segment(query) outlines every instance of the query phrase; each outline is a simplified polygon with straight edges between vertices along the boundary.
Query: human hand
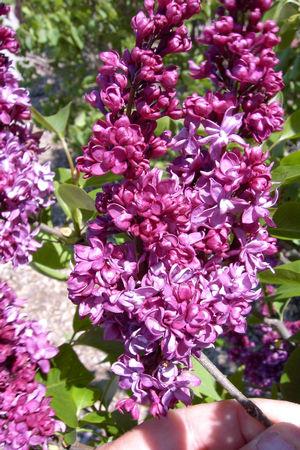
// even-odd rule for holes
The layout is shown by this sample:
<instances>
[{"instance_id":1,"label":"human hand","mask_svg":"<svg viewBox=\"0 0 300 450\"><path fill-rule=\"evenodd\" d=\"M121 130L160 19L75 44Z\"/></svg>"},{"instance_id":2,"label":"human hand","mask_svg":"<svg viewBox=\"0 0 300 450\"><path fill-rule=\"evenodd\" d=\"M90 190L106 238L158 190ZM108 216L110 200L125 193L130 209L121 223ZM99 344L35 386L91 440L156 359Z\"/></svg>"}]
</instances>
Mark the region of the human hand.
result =
<instances>
[{"instance_id":1,"label":"human hand","mask_svg":"<svg viewBox=\"0 0 300 450\"><path fill-rule=\"evenodd\" d=\"M149 420L125 434L113 443L105 445L101 450L300 450L300 405L283 401L262 399L258 399L254 401L274 424L267 430L259 423L247 414L243 408L234 400L228 400L216 403L204 404L171 411L166 418Z\"/></svg>"}]
</instances>

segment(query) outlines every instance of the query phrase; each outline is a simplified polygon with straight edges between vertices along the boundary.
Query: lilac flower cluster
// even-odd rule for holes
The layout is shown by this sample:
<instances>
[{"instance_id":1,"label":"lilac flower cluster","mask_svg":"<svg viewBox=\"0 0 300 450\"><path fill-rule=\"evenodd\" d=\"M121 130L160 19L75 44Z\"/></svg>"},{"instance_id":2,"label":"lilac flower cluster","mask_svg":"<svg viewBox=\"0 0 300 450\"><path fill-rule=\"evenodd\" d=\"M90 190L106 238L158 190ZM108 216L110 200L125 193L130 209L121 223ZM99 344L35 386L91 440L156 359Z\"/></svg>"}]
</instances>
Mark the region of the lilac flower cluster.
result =
<instances>
[{"instance_id":1,"label":"lilac flower cluster","mask_svg":"<svg viewBox=\"0 0 300 450\"><path fill-rule=\"evenodd\" d=\"M246 335L239 335L233 332L227 337L226 341L229 351L229 356L231 360L237 364L245 366L244 373L244 378L250 395L259 396L265 396L269 394L273 385L279 382L283 371L284 365L294 347L287 341L282 339L278 333L271 326L264 324L250 326ZM300 321L289 322L285 320L284 324L292 334L296 334L300 329Z\"/></svg>"},{"instance_id":2,"label":"lilac flower cluster","mask_svg":"<svg viewBox=\"0 0 300 450\"><path fill-rule=\"evenodd\" d=\"M118 126L114 128L112 111L106 115L106 121L95 125L92 157L88 168L87 148L79 163L79 169L90 175L103 173L108 170L124 174L126 178L119 182L105 185L96 200L96 207L100 214L88 227L87 244L75 245L75 266L69 280L69 297L78 306L81 317L89 316L95 325L102 325L107 339L118 339L124 343L124 353L111 368L120 378L120 387L132 390L133 396L118 403L118 408L131 412L134 418L138 417L138 404L149 405L152 415L162 415L179 401L189 404L191 400L191 387L200 382L190 373L192 356L198 356L203 349L212 346L219 335L230 330L243 334L246 329L246 318L254 301L260 297L257 272L270 266L264 258L277 252L275 240L268 235L266 225L273 225L268 208L276 201L270 195L271 179L267 157L260 147L248 145L244 131L244 113L240 111L240 104L230 100L235 96L209 92L203 99L195 94L185 101L184 129L168 144L180 153L170 166L167 174L157 169L148 170L148 164L139 163L132 176L133 162L126 157L122 170L115 170L116 163L113 155L119 154L120 146L112 146L128 135L121 128L135 119L140 121L135 133L130 133L136 140L140 128L146 144L153 141L143 131L149 122L139 108L141 87L124 99L123 107L130 105L129 116L115 119ZM165 0L157 2L165 15L157 23L168 21L167 11L181 11L196 2ZM147 42L156 42L156 16L148 9L154 2L146 0L145 5L152 37L147 34ZM133 21L134 25L143 17L143 26L137 36L138 43L142 32L149 33L144 13L139 13ZM103 102L100 95L94 94L95 102ZM170 42L173 32L163 38ZM99 129L98 145L94 140ZM204 133L197 133L200 127L204 127ZM99 144L101 139L110 145ZM157 51L162 47L158 42Z\"/></svg>"},{"instance_id":3,"label":"lilac flower cluster","mask_svg":"<svg viewBox=\"0 0 300 450\"><path fill-rule=\"evenodd\" d=\"M140 11L132 20L132 27L136 36L136 45L131 51L126 50L121 57L116 51L102 52L99 57L103 63L97 78L98 88L87 95L87 100L105 115L105 120L100 120L94 125L92 138L83 151L83 155L78 158L78 169L89 176L94 175L101 175L111 171L116 174L121 174L128 178L136 178L149 169L149 159L158 157L165 154L171 133L166 132L156 137L154 133L158 119L166 115L176 120L183 115L176 94L176 85L179 74L175 65L164 65L163 58L169 54L188 51L192 46L184 21L199 11L199 0L158 0L156 9L154 0L146 0L145 11Z\"/></svg>"},{"instance_id":4,"label":"lilac flower cluster","mask_svg":"<svg viewBox=\"0 0 300 450\"><path fill-rule=\"evenodd\" d=\"M23 123L30 118L30 101L28 92L20 87L10 62L7 56L8 51L15 54L18 50L18 44L15 38L15 33L8 27L0 26L0 50L6 53L0 53L0 262L12 261L15 266L26 263L30 260L30 255L39 247L39 243L35 240L35 236L38 232L38 228L31 225L35 217L40 211L51 203L50 197L53 191L52 182L54 174L51 172L49 164L41 165L38 160L40 134L32 131L31 126ZM7 6L0 4L0 16L7 14L8 10Z\"/></svg>"},{"instance_id":5,"label":"lilac flower cluster","mask_svg":"<svg viewBox=\"0 0 300 450\"><path fill-rule=\"evenodd\" d=\"M208 46L205 59L199 66L193 62L190 62L191 75L197 79L209 77L217 87L217 94L208 92L203 99L195 95L186 101L187 113L218 122L226 109L232 105L237 106L244 112L240 134L246 137L252 137L259 143L267 139L272 132L280 130L283 123L283 111L279 103L272 99L284 86L281 72L275 72L274 68L279 61L273 49L280 41L277 33L279 29L275 22L271 20L261 21L262 16L272 5L272 0L221 0L222 5L217 12L218 18L210 25L205 27L199 42Z\"/></svg>"},{"instance_id":6,"label":"lilac flower cluster","mask_svg":"<svg viewBox=\"0 0 300 450\"><path fill-rule=\"evenodd\" d=\"M0 282L0 410L0 447L6 450L16 449L21 450L27 450L36 446L41 446L44 450L48 448L47 443L50 437L61 428L61 424L54 419L54 413L50 406L50 399L45 396L45 387L35 380L36 370L40 369L43 373L47 373L50 367L49 360L57 354L57 349L49 343L47 336L39 323L27 320L25 314L21 312L22 301L16 297L15 293L4 282Z\"/></svg>"}]
</instances>

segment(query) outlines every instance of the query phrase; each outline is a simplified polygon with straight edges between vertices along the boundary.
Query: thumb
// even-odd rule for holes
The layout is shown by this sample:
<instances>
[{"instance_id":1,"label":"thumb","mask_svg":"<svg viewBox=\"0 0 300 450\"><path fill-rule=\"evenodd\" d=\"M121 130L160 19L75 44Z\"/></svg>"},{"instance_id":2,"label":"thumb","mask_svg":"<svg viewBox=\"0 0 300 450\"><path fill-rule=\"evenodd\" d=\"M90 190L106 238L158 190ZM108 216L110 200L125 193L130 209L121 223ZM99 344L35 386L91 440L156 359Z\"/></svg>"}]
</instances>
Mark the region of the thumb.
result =
<instances>
[{"instance_id":1,"label":"thumb","mask_svg":"<svg viewBox=\"0 0 300 450\"><path fill-rule=\"evenodd\" d=\"M300 428L288 423L278 423L260 434L253 440L246 445L241 448L241 450L300 450Z\"/></svg>"}]
</instances>

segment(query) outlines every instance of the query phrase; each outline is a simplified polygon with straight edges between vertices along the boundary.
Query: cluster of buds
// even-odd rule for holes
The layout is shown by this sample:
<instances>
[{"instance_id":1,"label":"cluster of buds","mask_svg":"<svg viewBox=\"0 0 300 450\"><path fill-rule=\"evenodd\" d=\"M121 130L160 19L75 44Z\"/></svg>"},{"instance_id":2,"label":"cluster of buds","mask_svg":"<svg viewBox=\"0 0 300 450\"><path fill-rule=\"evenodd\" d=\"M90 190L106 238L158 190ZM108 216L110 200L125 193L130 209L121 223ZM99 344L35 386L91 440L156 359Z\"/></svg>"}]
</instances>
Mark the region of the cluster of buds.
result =
<instances>
[{"instance_id":1,"label":"cluster of buds","mask_svg":"<svg viewBox=\"0 0 300 450\"><path fill-rule=\"evenodd\" d=\"M219 123L224 111L231 106L235 106L244 113L240 132L242 136L253 138L259 143L267 139L272 132L280 130L283 123L283 111L279 103L271 99L283 89L282 73L274 70L279 61L273 49L281 41L277 34L279 29L276 23L271 20L261 21L262 16L272 5L272 0L222 0L222 5L217 12L218 18L210 25L205 27L201 36L199 42L208 46L205 56L205 60L198 66L194 62L190 62L191 75L196 79L209 77L217 88L217 93L208 92L204 98L200 98L196 95L186 101L186 112L194 117L203 118Z\"/></svg>"},{"instance_id":2,"label":"cluster of buds","mask_svg":"<svg viewBox=\"0 0 300 450\"><path fill-rule=\"evenodd\" d=\"M181 21L199 10L199 3L193 0L160 0L155 14L153 10L154 1L145 0L145 12L141 12L132 20L138 46L131 52L127 51L121 60L114 52L103 55L104 69L100 69L99 83L102 89L88 96L105 113L105 119L95 125L92 139L79 160L79 169L88 176L102 174L109 170L125 176L124 180L104 186L96 201L99 216L88 225L87 243L75 246L75 266L69 280L69 297L78 306L81 317L89 316L95 325L102 325L106 339L116 339L124 342L124 353L111 368L120 378L120 387L132 390L132 397L119 401L117 408L130 412L137 419L140 404L149 405L152 415L163 415L179 401L189 405L191 401L191 387L200 382L190 373L192 356L198 357L203 349L212 346L220 334L230 331L245 333L246 319L254 301L260 297L257 272L270 267L264 258L277 252L275 240L268 235L267 225L273 225L268 208L275 203L270 193L271 179L267 158L260 147L250 145L245 128L245 111L238 91L227 92L225 84L201 98L196 94L186 100L183 111L179 113L173 95L174 84L163 85L165 69L156 67L154 61L168 52L188 49L191 45L179 37L184 29ZM165 173L158 169L149 169L149 160L155 139L166 142L162 136L154 138L155 120L166 114L174 118L184 116L184 128L170 141L169 146L180 153ZM153 61L144 72L142 62L137 71L132 55L150 50L152 54L138 61ZM171 80L175 80L175 69L165 72ZM246 91L255 93L256 86L251 82ZM222 69L216 65L215 72L225 77ZM115 91L111 98L107 93L112 85ZM238 26L241 33L247 25L243 23ZM158 144L163 150L167 144ZM159 97L153 96L154 91L159 93ZM166 101L160 102L161 94ZM169 110L171 103L176 109Z\"/></svg>"},{"instance_id":3,"label":"cluster of buds","mask_svg":"<svg viewBox=\"0 0 300 450\"><path fill-rule=\"evenodd\" d=\"M27 122L30 118L30 101L28 92L20 86L7 54L18 52L18 44L13 30L5 26L0 26L0 77L0 263L12 261L15 266L26 263L30 260L31 254L39 247L39 243L34 239L39 229L33 226L34 220L39 212L51 203L52 186L53 174L48 163L41 165L38 160L40 133L34 133ZM6 15L10 9L6 6L0 3L0 16Z\"/></svg>"},{"instance_id":4,"label":"cluster of buds","mask_svg":"<svg viewBox=\"0 0 300 450\"><path fill-rule=\"evenodd\" d=\"M121 57L117 52L112 51L100 53L100 58L103 63L97 78L98 88L87 95L87 100L105 115L105 120L100 120L94 125L92 138L83 151L83 156L78 158L78 169L89 176L94 175L101 175L111 171L115 174L121 174L133 180L149 170L149 159L159 157L165 153L170 139L170 133L166 132L157 137L154 133L159 118L166 116L176 119L182 118L182 114L176 94L176 84L179 76L176 65L164 65L163 58L169 54L188 51L192 46L184 21L199 11L199 0L177 0L171 1L159 0L156 10L154 0L146 0L145 5L145 12L139 12L132 20L132 27L136 36L136 45L131 51L126 50Z\"/></svg>"},{"instance_id":5,"label":"cluster of buds","mask_svg":"<svg viewBox=\"0 0 300 450\"><path fill-rule=\"evenodd\" d=\"M48 372L50 367L49 360L57 354L57 350L49 341L46 333L38 322L29 321L26 316L21 310L22 302L4 282L0 282L0 347L1 351L0 360L0 447L6 450L16 449L21 450L28 450L33 447L40 446L45 450L48 448L47 443L52 436L61 428L61 423L55 420L53 411L50 406L50 399L46 397L45 387L34 379L39 368L44 374Z\"/></svg>"},{"instance_id":6,"label":"cluster of buds","mask_svg":"<svg viewBox=\"0 0 300 450\"><path fill-rule=\"evenodd\" d=\"M275 329L266 324L250 325L246 335L239 335L233 332L227 337L226 342L229 352L229 356L232 361L240 366L244 366L244 378L249 394L253 396L267 396L271 394L272 387L279 382L286 362L293 348L292 344L287 340L283 339ZM283 322L285 326L290 332L292 336L300 330L300 320L292 322L288 321Z\"/></svg>"}]
</instances>

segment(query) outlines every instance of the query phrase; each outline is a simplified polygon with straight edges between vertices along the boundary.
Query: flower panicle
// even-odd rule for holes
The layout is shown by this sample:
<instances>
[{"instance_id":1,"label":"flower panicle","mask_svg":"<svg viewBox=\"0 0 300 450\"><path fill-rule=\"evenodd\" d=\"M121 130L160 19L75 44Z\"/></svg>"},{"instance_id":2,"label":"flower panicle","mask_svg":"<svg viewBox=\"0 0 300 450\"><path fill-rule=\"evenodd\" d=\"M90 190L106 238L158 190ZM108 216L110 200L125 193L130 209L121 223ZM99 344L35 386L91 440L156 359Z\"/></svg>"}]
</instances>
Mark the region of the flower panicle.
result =
<instances>
[{"instance_id":1,"label":"flower panicle","mask_svg":"<svg viewBox=\"0 0 300 450\"><path fill-rule=\"evenodd\" d=\"M46 397L46 388L35 380L36 373L39 368L44 373L49 372L50 366L49 360L57 354L58 350L49 342L48 337L41 325L37 322L29 320L21 310L23 301L18 298L10 287L5 283L0 281L0 346L1 350L0 363L0 446L5 450L15 449L28 450L33 447L40 446L45 450L48 448L47 444L56 431L62 431L63 425L55 419L54 412L50 406L50 398Z\"/></svg>"},{"instance_id":2,"label":"flower panicle","mask_svg":"<svg viewBox=\"0 0 300 450\"><path fill-rule=\"evenodd\" d=\"M133 49L127 50L121 55L114 51L101 52L100 57L102 63L97 80L98 87L86 96L87 101L104 114L104 119L95 123L92 136L88 144L83 150L83 155L78 158L77 165L79 170L87 176L102 175L110 171L117 175L122 175L129 179L135 179L149 170L149 160L161 156L166 153L171 134L168 130L158 136L154 133L159 119L166 116L176 120L183 116L176 94L176 84L179 76L177 67L173 65L166 65L163 60L166 55L188 51L191 47L191 40L184 22L201 9L199 0L179 1L158 1L156 7L154 1L146 1L144 10L139 12L132 20L132 28L136 37L136 43Z\"/></svg>"},{"instance_id":3,"label":"flower panicle","mask_svg":"<svg viewBox=\"0 0 300 450\"><path fill-rule=\"evenodd\" d=\"M52 173L49 164L39 164L38 155L41 151L39 142L41 137L40 133L33 132L30 122L30 100L28 91L20 87L16 74L9 57L10 53L18 53L19 46L14 31L6 26L0 26L0 161L0 263L12 262L14 266L27 263L31 260L31 256L40 245L36 239L38 228L32 225L37 214L52 203L53 183L54 173ZM0 16L5 16L9 11L8 5L0 4Z\"/></svg>"},{"instance_id":4,"label":"flower panicle","mask_svg":"<svg viewBox=\"0 0 300 450\"><path fill-rule=\"evenodd\" d=\"M117 407L138 417L139 405L149 405L152 415L163 415L179 401L189 405L192 399L192 388L200 382L191 373L192 357L198 357L203 349L213 346L220 335L231 331L242 334L246 332L246 320L254 302L260 298L258 272L270 267L266 258L277 252L276 240L268 235L267 226L274 226L269 210L277 200L271 194L271 167L268 163L268 154L263 152L257 132L250 133L248 112L244 104L261 99L268 106L272 94L259 84L271 74L275 57L270 49L268 56L262 49L272 47L277 41L275 25L262 22L260 12L270 4L266 2L223 2L216 21L204 29L203 36L221 36L214 45L206 38L209 49L203 68L191 67L200 79L207 65L216 87L202 97L195 93L186 99L180 112L185 124L177 136L168 136L166 144L178 153L166 171L149 167L149 149L154 139L155 122L161 113L176 117L162 106L170 103L158 101L152 96L155 80L155 92L161 92L165 70L158 58L174 48L174 36L182 26L182 21L199 10L199 4L193 1L177 0L158 1L156 11L152 0L145 0L145 12L139 13L132 21L137 41L135 50L124 52L122 59L114 52L102 54L103 65L98 78L101 88L89 98L105 115L105 119L95 124L91 140L78 161L79 169L87 175L100 175L109 171L124 176L119 182L106 184L95 201L99 216L88 225L87 243L75 246L75 266L68 283L70 299L78 306L81 317L89 316L96 326L102 325L106 339L119 339L124 345L124 353L111 368L119 376L121 388L132 390L132 396L119 402ZM263 63L265 77L252 76L242 83L233 80L231 73L237 74L225 58L233 59L222 36L230 34L230 42L235 42L230 33L241 33L235 40L240 52L245 48L245 62L251 49L256 52L254 62L259 69ZM259 125L259 136L266 136L265 128ZM140 155L134 164L128 154ZM253 26L252 9L259 18ZM118 84L118 89L110 90L111 82ZM237 22L241 16L246 17L245 22ZM147 71L143 70L144 61L148 64Z\"/></svg>"}]
</instances>

